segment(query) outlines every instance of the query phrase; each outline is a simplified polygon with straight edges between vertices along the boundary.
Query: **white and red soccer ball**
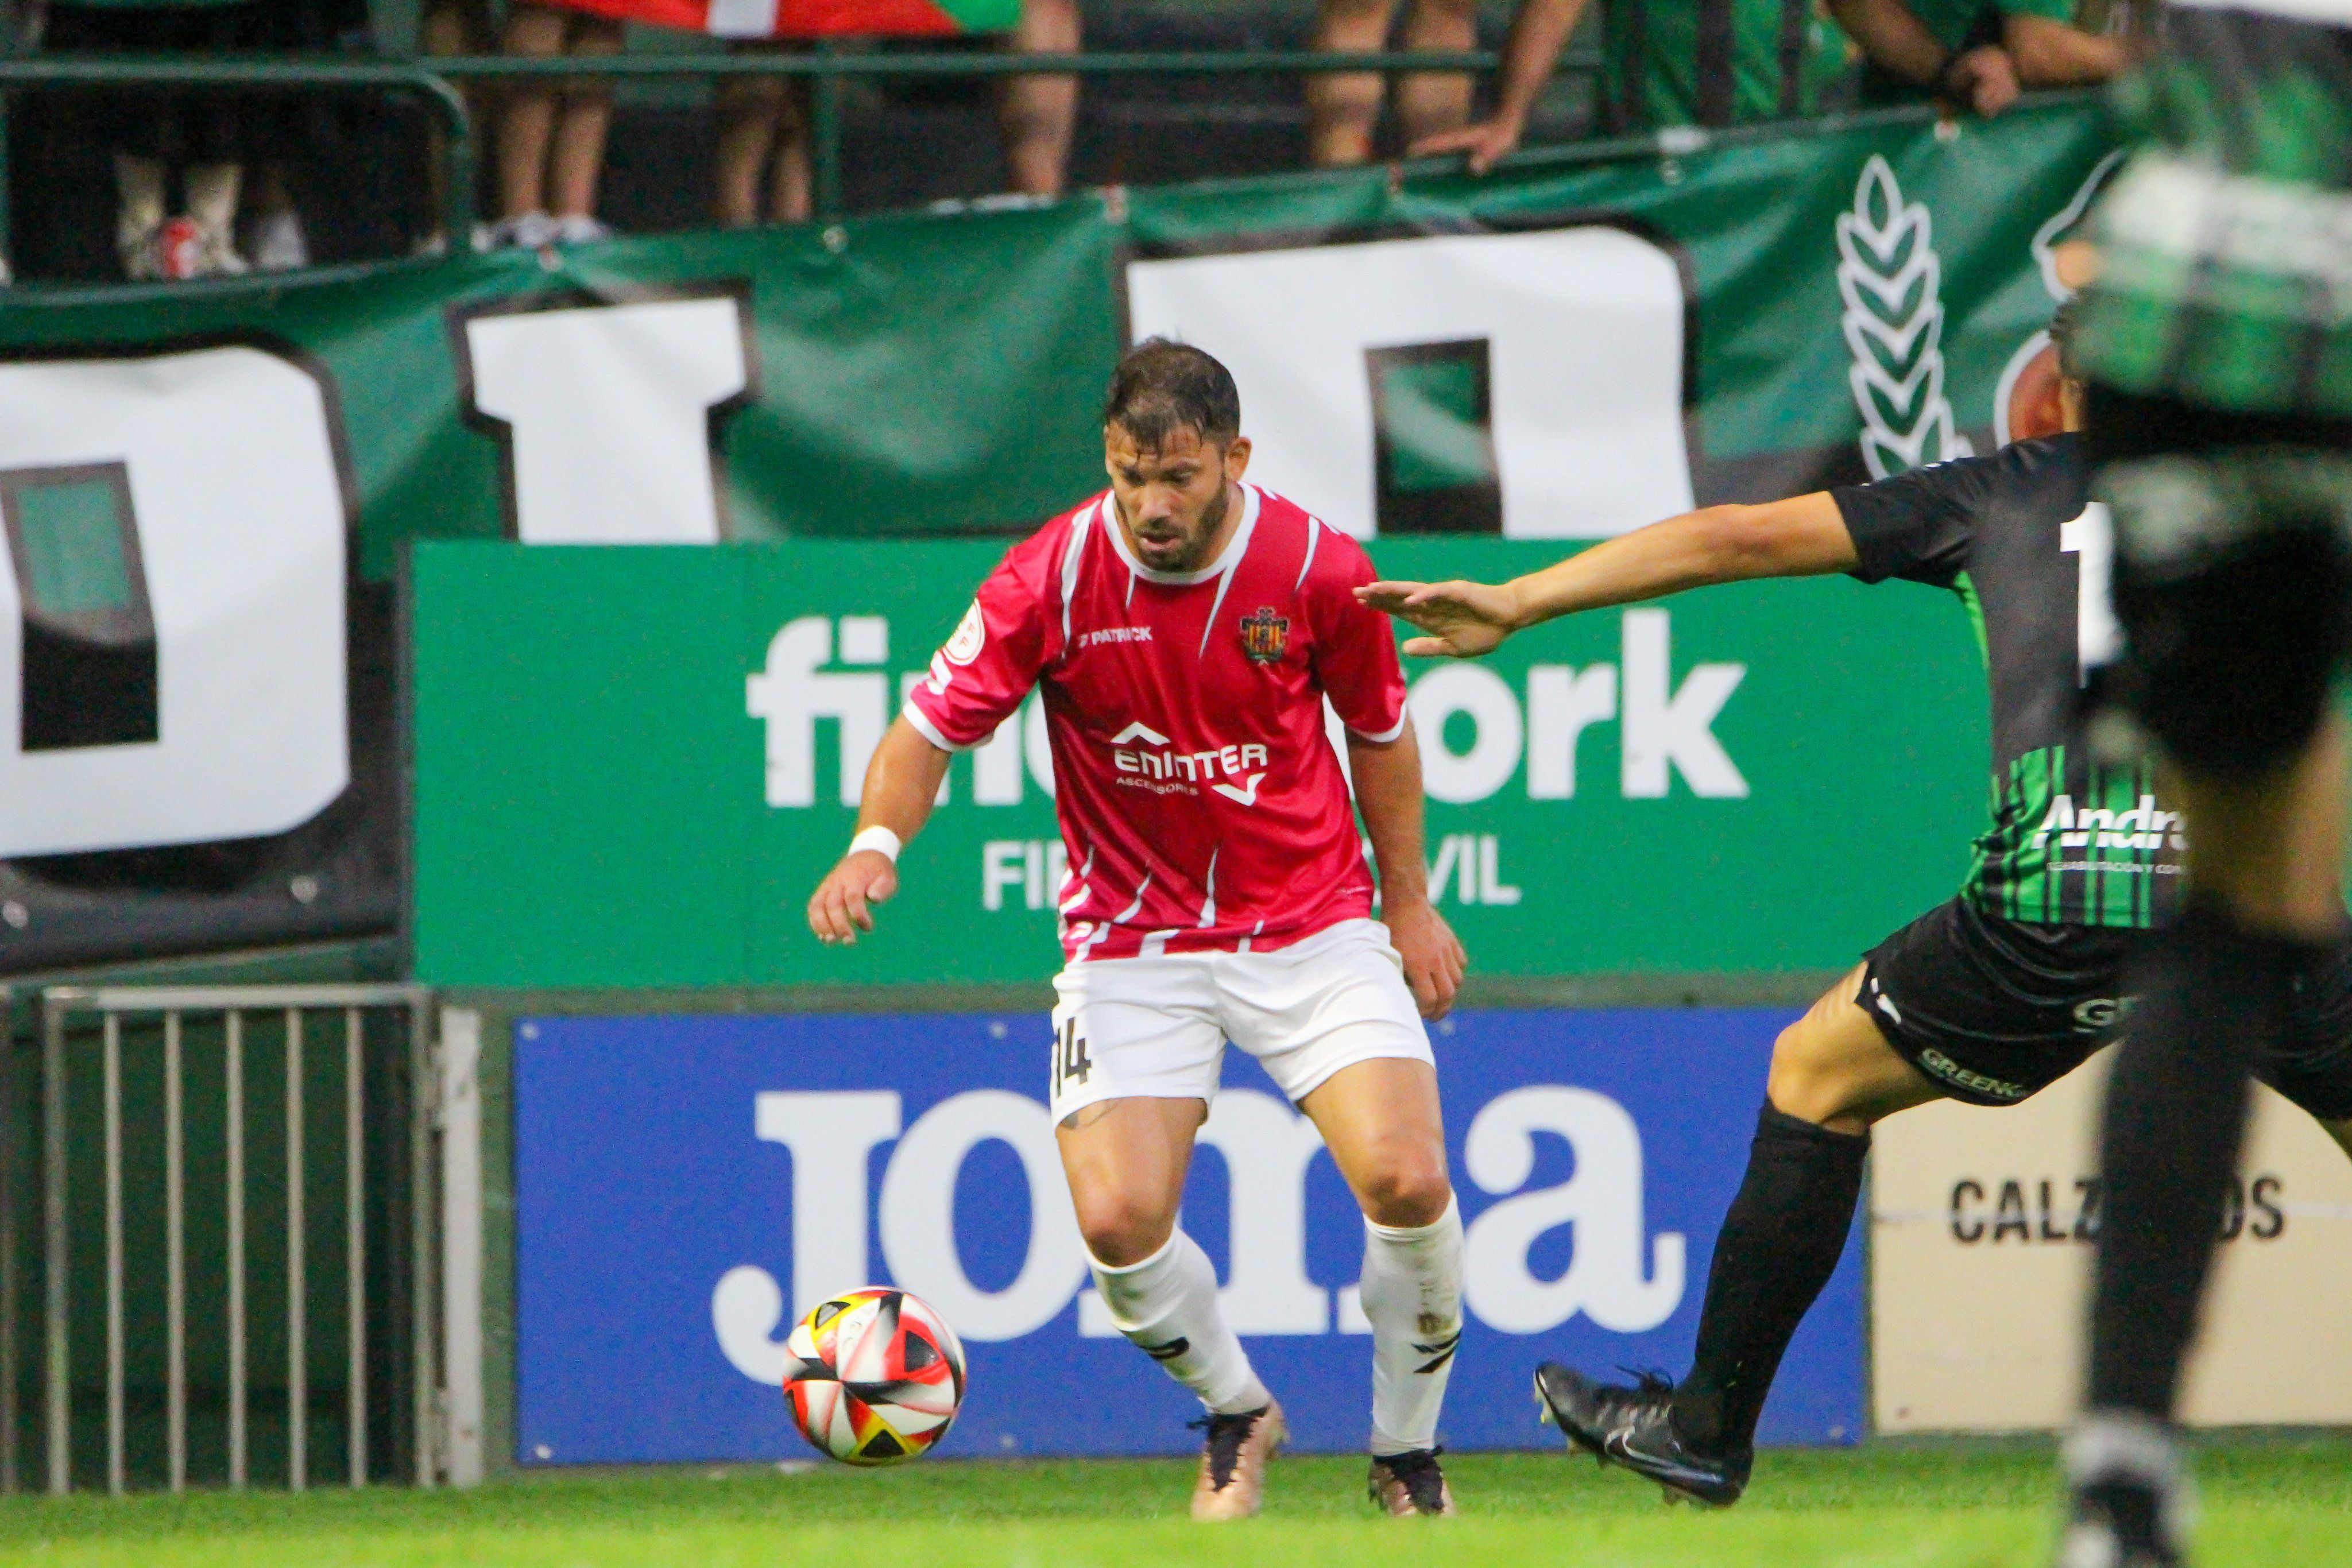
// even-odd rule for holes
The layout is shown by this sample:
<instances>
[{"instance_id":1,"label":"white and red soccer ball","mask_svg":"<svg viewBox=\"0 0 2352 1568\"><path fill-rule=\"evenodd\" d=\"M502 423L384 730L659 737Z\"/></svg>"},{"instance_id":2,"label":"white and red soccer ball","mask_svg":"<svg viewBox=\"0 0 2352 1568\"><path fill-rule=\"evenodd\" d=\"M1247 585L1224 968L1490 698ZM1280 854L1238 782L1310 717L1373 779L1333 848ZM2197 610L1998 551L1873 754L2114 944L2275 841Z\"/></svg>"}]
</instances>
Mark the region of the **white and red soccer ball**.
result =
<instances>
[{"instance_id":1,"label":"white and red soccer ball","mask_svg":"<svg viewBox=\"0 0 2352 1568\"><path fill-rule=\"evenodd\" d=\"M871 1286L819 1302L794 1328L786 1343L782 1390L795 1422L810 1444L835 1458L853 1465L879 1466L919 1457L944 1437L960 1406L965 1385L965 1358L958 1337L935 1310L910 1293Z\"/></svg>"}]
</instances>

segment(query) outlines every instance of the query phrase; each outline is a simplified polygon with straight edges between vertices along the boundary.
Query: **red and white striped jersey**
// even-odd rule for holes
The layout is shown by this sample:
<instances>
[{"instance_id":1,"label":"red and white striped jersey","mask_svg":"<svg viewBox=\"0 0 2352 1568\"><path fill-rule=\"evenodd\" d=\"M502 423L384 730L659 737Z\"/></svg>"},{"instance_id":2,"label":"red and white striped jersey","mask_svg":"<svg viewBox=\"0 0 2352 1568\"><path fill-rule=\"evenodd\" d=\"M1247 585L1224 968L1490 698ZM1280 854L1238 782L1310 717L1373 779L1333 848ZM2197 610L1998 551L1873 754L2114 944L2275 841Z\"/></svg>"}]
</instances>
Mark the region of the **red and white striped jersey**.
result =
<instances>
[{"instance_id":1,"label":"red and white striped jersey","mask_svg":"<svg viewBox=\"0 0 2352 1568\"><path fill-rule=\"evenodd\" d=\"M1183 951L1276 949L1370 909L1372 882L1360 852L1347 782L1325 727L1325 697L1349 729L1376 742L1396 738L1406 722L1404 681L1388 618L1356 602L1350 591L1375 575L1360 546L1280 497L1244 484L1241 518L1220 559L1198 572L1168 574L1144 567L1129 549L1108 492L1055 519L1007 553L908 699L904 716L936 745L956 750L984 742L1037 685L1048 721L1057 813L1070 869L1057 896L1064 953L1073 961Z\"/></svg>"}]
</instances>

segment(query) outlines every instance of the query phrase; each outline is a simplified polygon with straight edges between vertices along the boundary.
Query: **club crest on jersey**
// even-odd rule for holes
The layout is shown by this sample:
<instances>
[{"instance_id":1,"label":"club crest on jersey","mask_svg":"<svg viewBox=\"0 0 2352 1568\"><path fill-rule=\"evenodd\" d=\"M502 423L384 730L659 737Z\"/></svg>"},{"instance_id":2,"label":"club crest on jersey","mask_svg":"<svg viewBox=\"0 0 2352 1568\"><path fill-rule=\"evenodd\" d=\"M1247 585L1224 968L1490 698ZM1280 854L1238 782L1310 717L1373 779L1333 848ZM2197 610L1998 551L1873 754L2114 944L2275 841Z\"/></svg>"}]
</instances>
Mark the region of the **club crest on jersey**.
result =
<instances>
[{"instance_id":1,"label":"club crest on jersey","mask_svg":"<svg viewBox=\"0 0 2352 1568\"><path fill-rule=\"evenodd\" d=\"M1241 619L1239 624L1243 648L1246 657L1254 663L1269 664L1280 661L1286 651L1290 622L1270 606L1264 606Z\"/></svg>"}]
</instances>

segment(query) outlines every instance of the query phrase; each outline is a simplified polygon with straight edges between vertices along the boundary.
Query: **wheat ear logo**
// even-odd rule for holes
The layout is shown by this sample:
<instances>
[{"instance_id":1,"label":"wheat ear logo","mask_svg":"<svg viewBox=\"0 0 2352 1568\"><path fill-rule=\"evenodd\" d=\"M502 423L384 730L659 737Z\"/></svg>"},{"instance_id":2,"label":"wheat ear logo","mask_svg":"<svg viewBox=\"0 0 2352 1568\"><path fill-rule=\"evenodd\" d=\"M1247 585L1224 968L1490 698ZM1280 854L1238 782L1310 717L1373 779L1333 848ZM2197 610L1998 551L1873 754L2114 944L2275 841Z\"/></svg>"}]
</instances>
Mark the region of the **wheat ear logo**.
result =
<instances>
[{"instance_id":1,"label":"wheat ear logo","mask_svg":"<svg viewBox=\"0 0 2352 1568\"><path fill-rule=\"evenodd\" d=\"M1882 155L1871 156L1857 184L1853 210L1837 217L1838 285L1844 307L1841 325L1853 358L1848 379L1864 426L1859 444L1873 478L1974 453L1967 438L1958 433L1945 388L1940 340L1944 314L1939 297L1940 264L1933 246L1931 214L1922 203L1906 204L1894 172Z\"/></svg>"}]
</instances>

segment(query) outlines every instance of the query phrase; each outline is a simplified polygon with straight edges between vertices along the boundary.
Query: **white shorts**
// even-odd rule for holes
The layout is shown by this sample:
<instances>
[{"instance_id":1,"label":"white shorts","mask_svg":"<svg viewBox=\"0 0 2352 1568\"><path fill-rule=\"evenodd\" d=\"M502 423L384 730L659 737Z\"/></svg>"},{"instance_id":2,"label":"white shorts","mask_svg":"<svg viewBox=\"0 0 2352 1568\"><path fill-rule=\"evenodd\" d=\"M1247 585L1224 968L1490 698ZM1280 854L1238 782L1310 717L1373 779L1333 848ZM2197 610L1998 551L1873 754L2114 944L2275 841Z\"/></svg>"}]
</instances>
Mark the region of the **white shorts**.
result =
<instances>
[{"instance_id":1,"label":"white shorts","mask_svg":"<svg viewBox=\"0 0 2352 1568\"><path fill-rule=\"evenodd\" d=\"M1126 1097L1214 1099L1226 1040L1255 1057L1293 1104L1343 1068L1373 1058L1402 1058L1433 1062L1427 1034L1384 925L1360 917L1341 922L1297 944L1269 952L1208 952L1093 960L1067 965L1055 978L1050 1115L1056 1122L1095 1103Z\"/></svg>"}]
</instances>

